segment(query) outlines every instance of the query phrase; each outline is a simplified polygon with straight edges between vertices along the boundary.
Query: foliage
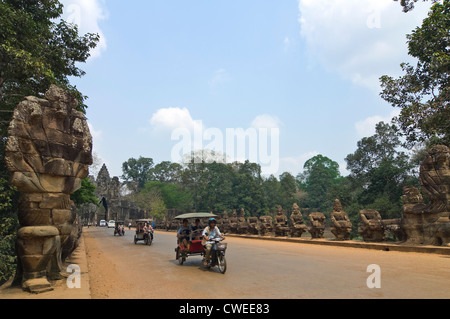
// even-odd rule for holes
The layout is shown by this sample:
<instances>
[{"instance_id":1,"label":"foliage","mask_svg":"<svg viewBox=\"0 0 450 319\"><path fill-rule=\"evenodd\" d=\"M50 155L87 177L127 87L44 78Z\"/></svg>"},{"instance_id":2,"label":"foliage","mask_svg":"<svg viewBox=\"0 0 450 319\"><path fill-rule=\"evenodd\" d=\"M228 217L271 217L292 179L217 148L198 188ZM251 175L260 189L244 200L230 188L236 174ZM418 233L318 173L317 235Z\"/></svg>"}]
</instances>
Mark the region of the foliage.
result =
<instances>
[{"instance_id":1,"label":"foliage","mask_svg":"<svg viewBox=\"0 0 450 319\"><path fill-rule=\"evenodd\" d=\"M72 194L71 193L71 198L77 206L84 204L88 204L91 203L96 205L99 206L99 203L97 198L95 194L95 190L96 188L94 184L88 179L90 178L86 178L82 180L82 184L81 188Z\"/></svg>"},{"instance_id":2,"label":"foliage","mask_svg":"<svg viewBox=\"0 0 450 319\"><path fill-rule=\"evenodd\" d=\"M323 155L317 155L307 161L304 165L304 169L303 173L299 174L297 178L301 188L305 190L308 194L306 202L306 207L317 209L321 211L325 211L330 209L332 202L335 198L330 197L330 192L333 188L340 180L339 164Z\"/></svg>"},{"instance_id":3,"label":"foliage","mask_svg":"<svg viewBox=\"0 0 450 319\"><path fill-rule=\"evenodd\" d=\"M154 164L153 159L143 157L139 157L139 159L131 158L127 161L122 164L122 170L123 174L122 177L124 180L126 185L130 186L134 184L138 186L136 190L138 192L143 189L146 183L152 179L153 168Z\"/></svg>"},{"instance_id":4,"label":"foliage","mask_svg":"<svg viewBox=\"0 0 450 319\"><path fill-rule=\"evenodd\" d=\"M401 66L405 74L398 79L394 79L386 75L381 78L382 89L381 97L394 106L401 109L401 113L395 120L410 146L418 142L422 142L434 139L438 143L450 145L450 109L449 105L450 95L450 54L449 50L450 44L450 2L446 0L443 4L437 3L433 6L428 16L423 22L421 27L417 27L411 34L407 36L408 41L409 55L418 60L416 67L404 62Z\"/></svg>"},{"instance_id":5,"label":"foliage","mask_svg":"<svg viewBox=\"0 0 450 319\"><path fill-rule=\"evenodd\" d=\"M400 3L403 8L404 13L405 12L408 12L414 9L414 4L420 0L400 0ZM430 0L434 3L438 2L440 0ZM429 1L427 0L421 0L424 2ZM399 0L395 0L393 1L397 1Z\"/></svg>"},{"instance_id":6,"label":"foliage","mask_svg":"<svg viewBox=\"0 0 450 319\"><path fill-rule=\"evenodd\" d=\"M400 150L401 142L394 126L381 122L376 127L376 133L370 137L364 138L358 142L358 148L353 154L349 154L346 159L347 163L347 169L351 172L349 179L355 196L354 200L364 206L372 205L377 210L387 206L385 201L388 201L393 209L384 209L386 213L381 216L400 217L401 213L401 205L399 199L401 198L403 187L418 182L411 175L411 170L413 166L410 164L408 156ZM383 203L380 207L376 208L377 204Z\"/></svg>"},{"instance_id":7,"label":"foliage","mask_svg":"<svg viewBox=\"0 0 450 319\"><path fill-rule=\"evenodd\" d=\"M162 196L158 189L152 188L142 190L140 193L133 196L134 200L138 206L140 208L146 211L146 218L150 218L161 219L165 216L167 209Z\"/></svg>"}]
</instances>

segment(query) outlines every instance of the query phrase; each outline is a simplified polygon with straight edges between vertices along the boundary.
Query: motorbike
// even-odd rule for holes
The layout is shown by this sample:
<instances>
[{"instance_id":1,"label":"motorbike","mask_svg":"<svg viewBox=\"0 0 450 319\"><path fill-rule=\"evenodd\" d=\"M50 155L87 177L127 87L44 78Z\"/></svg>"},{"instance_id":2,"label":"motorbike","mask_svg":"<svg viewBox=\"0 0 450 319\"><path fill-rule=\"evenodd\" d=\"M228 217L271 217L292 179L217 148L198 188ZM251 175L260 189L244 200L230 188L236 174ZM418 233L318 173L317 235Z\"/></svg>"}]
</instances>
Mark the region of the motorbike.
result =
<instances>
[{"instance_id":1,"label":"motorbike","mask_svg":"<svg viewBox=\"0 0 450 319\"><path fill-rule=\"evenodd\" d=\"M227 243L223 243L221 242L225 239L221 238L216 238L209 241L213 241L210 255L210 259L208 260L207 261L207 268L209 269L217 266L219 270L224 275L227 269L227 265L225 255L227 247Z\"/></svg>"}]
</instances>

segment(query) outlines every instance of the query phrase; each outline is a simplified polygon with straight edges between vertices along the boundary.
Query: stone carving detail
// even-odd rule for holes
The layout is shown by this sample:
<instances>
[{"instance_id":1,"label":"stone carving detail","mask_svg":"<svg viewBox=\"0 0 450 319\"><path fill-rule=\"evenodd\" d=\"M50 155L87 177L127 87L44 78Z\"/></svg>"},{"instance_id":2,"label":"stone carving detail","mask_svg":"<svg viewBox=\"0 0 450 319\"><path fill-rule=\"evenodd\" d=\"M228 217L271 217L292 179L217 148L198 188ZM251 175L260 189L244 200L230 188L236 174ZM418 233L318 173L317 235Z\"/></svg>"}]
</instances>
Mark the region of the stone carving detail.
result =
<instances>
[{"instance_id":1,"label":"stone carving detail","mask_svg":"<svg viewBox=\"0 0 450 319\"><path fill-rule=\"evenodd\" d=\"M12 173L11 182L22 193L19 205L19 219L21 227L18 233L17 246L21 275L22 288L32 292L40 292L52 289L48 279L59 279L63 277L62 260L62 248L71 235L75 218L69 195L81 187L81 180L88 176L88 168L92 163L92 138L84 115L77 110L77 101L62 89L52 85L45 95L45 99L34 97L26 97L16 108L8 131L9 135L5 159L7 167Z\"/></svg>"},{"instance_id":2,"label":"stone carving detail","mask_svg":"<svg viewBox=\"0 0 450 319\"><path fill-rule=\"evenodd\" d=\"M94 183L96 187L96 195L105 207L105 214L102 216L97 216L98 219L112 220L130 222L133 220L145 218L145 212L141 209L140 209L136 203L123 197L120 192L120 182L118 177L112 177L111 179L108 169L104 163L100 170Z\"/></svg>"},{"instance_id":3,"label":"stone carving detail","mask_svg":"<svg viewBox=\"0 0 450 319\"><path fill-rule=\"evenodd\" d=\"M220 223L219 227L221 231L221 232L225 233L229 232L229 221L228 212L225 210L222 215L222 218L220 219Z\"/></svg>"},{"instance_id":4,"label":"stone carving detail","mask_svg":"<svg viewBox=\"0 0 450 319\"><path fill-rule=\"evenodd\" d=\"M254 235L259 235L260 231L260 222L258 218L259 217L250 216L247 221L248 225L248 233Z\"/></svg>"},{"instance_id":5,"label":"stone carving detail","mask_svg":"<svg viewBox=\"0 0 450 319\"><path fill-rule=\"evenodd\" d=\"M363 237L364 241L369 242L379 242L385 240L385 236L384 232L385 230L384 225L382 221L381 216L378 211L374 210L361 210L360 213L361 222L360 222L358 230L359 234Z\"/></svg>"},{"instance_id":6,"label":"stone carving detail","mask_svg":"<svg viewBox=\"0 0 450 319\"><path fill-rule=\"evenodd\" d=\"M404 188L403 199L403 212L402 227L406 234L407 242L411 244L449 245L450 239L450 148L443 145L438 145L430 148L427 156L421 164L419 177L422 191L427 195L430 201L428 205L424 204L422 197L417 189L413 187Z\"/></svg>"},{"instance_id":7,"label":"stone carving detail","mask_svg":"<svg viewBox=\"0 0 450 319\"><path fill-rule=\"evenodd\" d=\"M287 217L284 213L282 208L281 205L278 205L277 210L277 212L274 218L274 226L273 224L275 236L287 236L289 231L288 221Z\"/></svg>"},{"instance_id":8,"label":"stone carving detail","mask_svg":"<svg viewBox=\"0 0 450 319\"><path fill-rule=\"evenodd\" d=\"M248 228L248 224L245 218L245 212L243 208L240 211L240 216L238 217L237 228L237 233L239 234L243 234L247 233Z\"/></svg>"},{"instance_id":9,"label":"stone carving detail","mask_svg":"<svg viewBox=\"0 0 450 319\"><path fill-rule=\"evenodd\" d=\"M238 223L238 218L237 213L235 208L232 212L232 216L229 219L229 229L230 233L237 233Z\"/></svg>"},{"instance_id":10,"label":"stone carving detail","mask_svg":"<svg viewBox=\"0 0 450 319\"><path fill-rule=\"evenodd\" d=\"M303 219L299 206L295 203L294 202L292 209L292 213L290 217L290 233L291 237L301 237L303 233L307 231L307 227L304 222Z\"/></svg>"},{"instance_id":11,"label":"stone carving detail","mask_svg":"<svg viewBox=\"0 0 450 319\"><path fill-rule=\"evenodd\" d=\"M347 213L343 211L341 203L339 199L335 199L334 203L333 210L330 216L331 222L331 231L335 236L337 240L348 240L352 229L352 224Z\"/></svg>"},{"instance_id":12,"label":"stone carving detail","mask_svg":"<svg viewBox=\"0 0 450 319\"><path fill-rule=\"evenodd\" d=\"M263 236L272 235L273 229L273 220L272 216L261 216L260 219L260 230L259 235Z\"/></svg>"},{"instance_id":13,"label":"stone carving detail","mask_svg":"<svg viewBox=\"0 0 450 319\"><path fill-rule=\"evenodd\" d=\"M324 214L320 212L314 212L309 215L310 224L312 225L308 228L308 229L313 239L323 238L324 236L325 224L326 218Z\"/></svg>"}]
</instances>

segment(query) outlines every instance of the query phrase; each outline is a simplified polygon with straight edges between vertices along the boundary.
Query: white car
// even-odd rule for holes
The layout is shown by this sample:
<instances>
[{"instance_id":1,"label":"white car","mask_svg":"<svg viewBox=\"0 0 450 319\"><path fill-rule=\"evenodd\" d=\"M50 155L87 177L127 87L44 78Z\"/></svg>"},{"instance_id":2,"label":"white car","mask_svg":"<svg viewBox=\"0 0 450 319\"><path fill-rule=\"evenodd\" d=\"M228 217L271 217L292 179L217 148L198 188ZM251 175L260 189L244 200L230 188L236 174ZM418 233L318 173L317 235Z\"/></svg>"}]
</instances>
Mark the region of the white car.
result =
<instances>
[{"instance_id":1,"label":"white car","mask_svg":"<svg viewBox=\"0 0 450 319\"><path fill-rule=\"evenodd\" d=\"M108 223L108 228L115 228L115 221L114 220L110 220Z\"/></svg>"},{"instance_id":2,"label":"white car","mask_svg":"<svg viewBox=\"0 0 450 319\"><path fill-rule=\"evenodd\" d=\"M106 220L100 220L99 227L106 227L107 225Z\"/></svg>"}]
</instances>

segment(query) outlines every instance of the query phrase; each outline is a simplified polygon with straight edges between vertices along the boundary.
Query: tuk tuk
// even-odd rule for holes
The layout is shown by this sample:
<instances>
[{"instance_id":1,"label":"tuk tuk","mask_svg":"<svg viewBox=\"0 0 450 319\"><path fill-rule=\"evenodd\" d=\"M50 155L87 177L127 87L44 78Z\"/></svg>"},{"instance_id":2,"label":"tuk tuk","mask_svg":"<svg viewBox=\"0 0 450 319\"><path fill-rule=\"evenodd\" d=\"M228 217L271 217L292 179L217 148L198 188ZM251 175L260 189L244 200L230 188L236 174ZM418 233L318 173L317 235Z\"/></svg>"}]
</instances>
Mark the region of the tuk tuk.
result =
<instances>
[{"instance_id":1,"label":"tuk tuk","mask_svg":"<svg viewBox=\"0 0 450 319\"><path fill-rule=\"evenodd\" d=\"M176 258L181 266L189 256L196 256L194 255L205 256L204 245L201 238L201 233L199 234L195 233L195 231L191 231L189 237L189 242L187 247L177 238L177 246L175 249L176 254ZM211 262L208 265L208 269L214 266L218 266L221 273L225 273L226 269L225 252L226 248L226 244L220 244L219 246L219 241L213 245L214 247L211 258L212 258ZM210 213L191 213L177 216L175 219L182 220L187 219L188 221L194 219L208 219L217 217L218 216Z\"/></svg>"},{"instance_id":2,"label":"tuk tuk","mask_svg":"<svg viewBox=\"0 0 450 319\"><path fill-rule=\"evenodd\" d=\"M153 240L153 230L151 227L151 223L154 221L150 219L141 219L136 221L136 233L134 237L134 243L137 244L139 240L140 241L144 241L145 246L146 245L151 245Z\"/></svg>"},{"instance_id":3,"label":"tuk tuk","mask_svg":"<svg viewBox=\"0 0 450 319\"><path fill-rule=\"evenodd\" d=\"M119 236L123 236L125 235L125 231L124 222L122 221L116 221L115 225L114 236L119 235Z\"/></svg>"}]
</instances>

